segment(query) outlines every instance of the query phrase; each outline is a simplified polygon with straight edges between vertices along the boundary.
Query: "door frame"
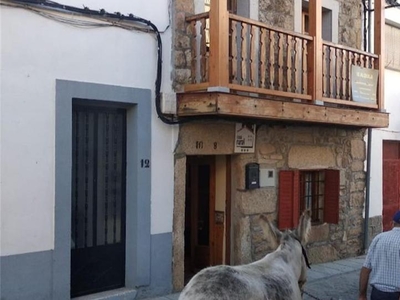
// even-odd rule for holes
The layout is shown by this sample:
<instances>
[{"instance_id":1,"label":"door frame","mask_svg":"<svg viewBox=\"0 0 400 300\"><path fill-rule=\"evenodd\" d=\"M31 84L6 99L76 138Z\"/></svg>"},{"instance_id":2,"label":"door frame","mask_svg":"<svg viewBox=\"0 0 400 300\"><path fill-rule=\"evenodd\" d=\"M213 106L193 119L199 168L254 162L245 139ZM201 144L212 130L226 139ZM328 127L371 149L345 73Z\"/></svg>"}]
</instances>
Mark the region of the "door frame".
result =
<instances>
[{"instance_id":1,"label":"door frame","mask_svg":"<svg viewBox=\"0 0 400 300\"><path fill-rule=\"evenodd\" d=\"M72 105L73 99L82 99L91 103L98 103L109 104L127 108L127 170L126 203L126 252L131 254L126 256L125 267L125 288L135 290L137 286L144 286L150 284L151 261L150 257L151 253L150 217L151 175L150 168L141 168L140 159L151 159L151 90L62 80L56 80L55 118L55 172L54 245L52 271L52 299L70 299L70 293L71 205L71 191L72 139Z\"/></svg>"},{"instance_id":2,"label":"door frame","mask_svg":"<svg viewBox=\"0 0 400 300\"><path fill-rule=\"evenodd\" d=\"M186 172L189 164L196 165L194 164L209 163L210 165L210 179L209 192L210 196L209 209L209 223L210 265L216 265L217 256L216 252L217 242L215 218L216 208L215 210L216 202L216 155L194 156L186 156L185 167ZM222 243L225 242L225 264L230 264L230 259L231 247L230 243L231 239L231 192L231 157L227 154L225 164L226 170L225 175L226 179L225 190L225 207L224 216L225 220L224 225L224 231L225 237ZM191 259L193 264L196 240L195 234L191 233L191 251L192 255ZM197 232L197 224L195 219L191 218L191 222L192 232ZM194 215L196 209L195 205L192 204L190 215ZM194 172L190 175L193 181L198 179L193 177ZM186 201L185 197L182 200L184 207L186 202ZM181 174L175 176L182 176L185 178L187 177ZM187 183L185 179L185 187ZM183 254L184 252L184 244L183 246ZM220 248L223 252L223 247ZM194 202L198 203L195 199ZM184 269L183 273L185 273Z\"/></svg>"},{"instance_id":3,"label":"door frame","mask_svg":"<svg viewBox=\"0 0 400 300\"><path fill-rule=\"evenodd\" d=\"M230 266L231 262L231 225L232 215L231 217L232 205L231 197L232 193L232 176L231 157L230 155L226 155L226 191L225 214L225 264Z\"/></svg>"},{"instance_id":4,"label":"door frame","mask_svg":"<svg viewBox=\"0 0 400 300\"><path fill-rule=\"evenodd\" d=\"M193 157L188 157L187 164L197 165L204 164L210 164L209 194L209 212L208 210L209 218L209 255L210 265L213 265L214 259L214 253L212 245L215 243L214 229L214 225L215 195L215 156L191 156ZM198 210L198 203L197 198L190 200L192 201L191 210L191 233L191 254L192 252L191 261L192 265L194 264L194 260L195 246L197 243L196 233L198 228L198 223L195 218L192 218L192 216L196 214ZM192 172L191 180L197 182L198 178L196 172ZM198 187L196 187L196 191L198 191Z\"/></svg>"}]
</instances>

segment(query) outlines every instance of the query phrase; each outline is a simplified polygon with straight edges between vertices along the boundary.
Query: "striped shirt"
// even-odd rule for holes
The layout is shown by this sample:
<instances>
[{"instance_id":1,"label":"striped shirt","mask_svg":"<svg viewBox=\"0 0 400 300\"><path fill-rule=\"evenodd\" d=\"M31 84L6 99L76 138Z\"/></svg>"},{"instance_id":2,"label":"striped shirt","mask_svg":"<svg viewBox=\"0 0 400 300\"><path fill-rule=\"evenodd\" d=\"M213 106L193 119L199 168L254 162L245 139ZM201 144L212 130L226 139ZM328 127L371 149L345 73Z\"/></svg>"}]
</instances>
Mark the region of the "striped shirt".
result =
<instances>
[{"instance_id":1,"label":"striped shirt","mask_svg":"<svg viewBox=\"0 0 400 300\"><path fill-rule=\"evenodd\" d=\"M390 231L384 232L377 235L373 240L369 248L367 256L363 266L371 270L370 277L370 284L377 289L384 292L400 292L400 227L395 227Z\"/></svg>"}]
</instances>

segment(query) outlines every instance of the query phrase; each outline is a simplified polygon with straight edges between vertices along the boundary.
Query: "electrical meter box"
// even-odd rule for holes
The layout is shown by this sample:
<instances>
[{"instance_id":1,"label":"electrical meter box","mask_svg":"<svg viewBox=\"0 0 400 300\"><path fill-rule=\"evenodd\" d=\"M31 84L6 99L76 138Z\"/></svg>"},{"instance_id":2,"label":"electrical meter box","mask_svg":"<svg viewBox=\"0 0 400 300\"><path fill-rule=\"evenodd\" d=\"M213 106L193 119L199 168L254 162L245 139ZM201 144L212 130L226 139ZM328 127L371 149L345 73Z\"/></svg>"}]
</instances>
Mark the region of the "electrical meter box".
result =
<instances>
[{"instance_id":1,"label":"electrical meter box","mask_svg":"<svg viewBox=\"0 0 400 300\"><path fill-rule=\"evenodd\" d=\"M245 168L245 183L246 189L255 189L260 187L260 178L259 174L260 174L259 168L259 164L255 163L248 163Z\"/></svg>"}]
</instances>

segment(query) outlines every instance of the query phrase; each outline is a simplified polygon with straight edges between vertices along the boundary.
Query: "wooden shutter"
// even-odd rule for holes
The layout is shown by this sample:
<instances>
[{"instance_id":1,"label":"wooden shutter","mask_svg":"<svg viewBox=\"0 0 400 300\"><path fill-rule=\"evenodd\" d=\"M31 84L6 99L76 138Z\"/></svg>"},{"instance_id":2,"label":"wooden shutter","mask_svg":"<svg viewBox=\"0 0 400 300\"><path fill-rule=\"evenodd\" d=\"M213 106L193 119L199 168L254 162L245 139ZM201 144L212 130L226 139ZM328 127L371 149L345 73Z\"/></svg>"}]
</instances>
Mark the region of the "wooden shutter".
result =
<instances>
[{"instance_id":1,"label":"wooden shutter","mask_svg":"<svg viewBox=\"0 0 400 300\"><path fill-rule=\"evenodd\" d=\"M339 207L340 185L340 170L332 170L328 169L330 170L325 170L325 188L324 195L325 193L324 206L324 221L328 223L337 224L339 220Z\"/></svg>"},{"instance_id":2,"label":"wooden shutter","mask_svg":"<svg viewBox=\"0 0 400 300\"><path fill-rule=\"evenodd\" d=\"M278 228L281 229L294 228L298 223L300 211L299 210L300 203L299 202L300 187L299 172L298 170L286 171L288 170L284 170L279 172L279 188L278 211Z\"/></svg>"}]
</instances>

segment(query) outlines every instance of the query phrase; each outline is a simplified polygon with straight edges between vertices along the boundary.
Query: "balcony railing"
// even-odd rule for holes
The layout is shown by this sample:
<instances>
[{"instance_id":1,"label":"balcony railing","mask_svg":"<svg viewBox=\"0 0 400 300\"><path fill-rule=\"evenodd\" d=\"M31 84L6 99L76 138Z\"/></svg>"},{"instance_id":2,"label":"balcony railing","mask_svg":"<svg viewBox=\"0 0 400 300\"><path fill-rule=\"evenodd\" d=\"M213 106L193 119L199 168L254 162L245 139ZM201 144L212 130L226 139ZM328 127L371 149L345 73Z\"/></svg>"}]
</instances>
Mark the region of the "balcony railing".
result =
<instances>
[{"instance_id":1,"label":"balcony railing","mask_svg":"<svg viewBox=\"0 0 400 300\"><path fill-rule=\"evenodd\" d=\"M353 102L351 96L351 69L352 65L362 67L368 69L378 69L379 63L378 65L379 59L378 55L347 47L323 41L322 66L322 79L323 101L347 105L354 105L374 108L378 108L378 102L375 104L370 104Z\"/></svg>"},{"instance_id":2,"label":"balcony railing","mask_svg":"<svg viewBox=\"0 0 400 300\"><path fill-rule=\"evenodd\" d=\"M210 12L192 16L186 19L190 26L191 32L191 50L192 54L190 83L185 86L185 92L207 90L218 88L226 88L232 91L244 92L277 98L294 99L312 103L317 100L342 106L356 106L361 108L382 109L383 102L380 98L381 93L377 92L376 103L368 103L356 102L352 100L352 76L351 71L352 65L379 70L381 66L378 55L324 41L315 37L281 29L256 21L230 14L217 4ZM377 89L382 89L380 81Z\"/></svg>"}]
</instances>

